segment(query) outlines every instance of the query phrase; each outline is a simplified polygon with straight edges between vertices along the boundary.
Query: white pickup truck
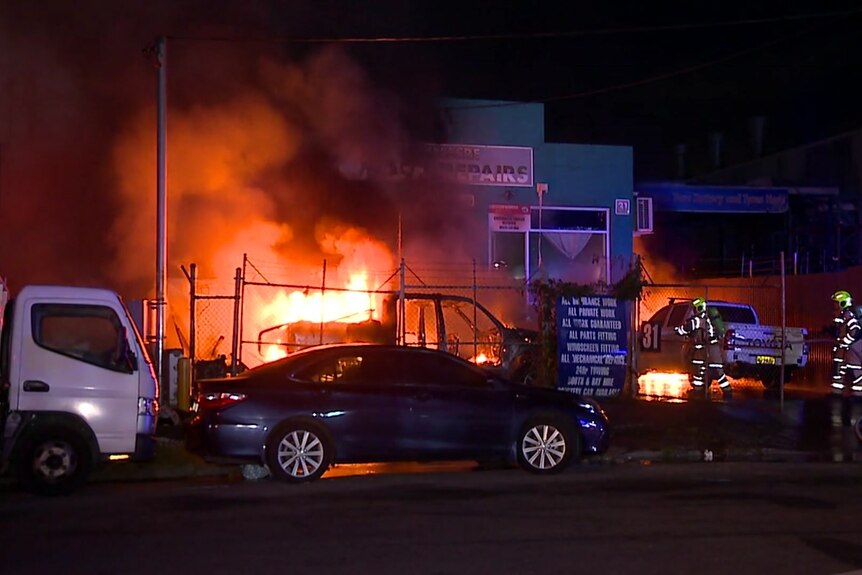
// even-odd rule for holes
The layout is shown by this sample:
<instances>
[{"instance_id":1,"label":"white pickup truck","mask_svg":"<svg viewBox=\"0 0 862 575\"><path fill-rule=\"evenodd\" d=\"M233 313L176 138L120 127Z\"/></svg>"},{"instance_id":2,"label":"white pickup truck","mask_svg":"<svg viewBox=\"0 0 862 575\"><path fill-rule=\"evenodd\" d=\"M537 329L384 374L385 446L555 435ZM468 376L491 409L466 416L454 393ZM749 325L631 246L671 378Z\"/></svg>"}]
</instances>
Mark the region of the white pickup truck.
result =
<instances>
[{"instance_id":1,"label":"white pickup truck","mask_svg":"<svg viewBox=\"0 0 862 575\"><path fill-rule=\"evenodd\" d=\"M784 351L782 359L782 327L761 324L756 310L748 304L724 301L710 301L708 305L719 312L726 327L722 343L725 373L732 378L752 378L760 380L766 389L776 388L780 383L782 360L784 367L784 381L789 382L795 371L805 366L808 359L807 329L799 327L786 327L784 331ZM641 325L639 335L638 371L685 372L689 369L690 347L686 338L675 333L674 328L682 324L693 312L690 300L671 300L669 304L660 309Z\"/></svg>"}]
</instances>

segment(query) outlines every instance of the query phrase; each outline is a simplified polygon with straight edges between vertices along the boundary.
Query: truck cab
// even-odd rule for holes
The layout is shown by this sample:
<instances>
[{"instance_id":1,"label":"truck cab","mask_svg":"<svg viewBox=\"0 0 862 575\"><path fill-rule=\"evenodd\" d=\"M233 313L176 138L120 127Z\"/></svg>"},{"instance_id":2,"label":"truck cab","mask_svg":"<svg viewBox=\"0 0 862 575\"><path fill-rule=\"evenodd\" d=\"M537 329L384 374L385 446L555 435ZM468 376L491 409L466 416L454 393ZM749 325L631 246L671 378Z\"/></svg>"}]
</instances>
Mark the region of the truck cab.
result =
<instances>
[{"instance_id":1,"label":"truck cab","mask_svg":"<svg viewBox=\"0 0 862 575\"><path fill-rule=\"evenodd\" d=\"M440 293L406 295L402 326L398 325L405 344L439 349L457 355L512 381L529 385L534 383L538 358L538 331L510 326L503 322L481 303L469 297Z\"/></svg>"},{"instance_id":2,"label":"truck cab","mask_svg":"<svg viewBox=\"0 0 862 575\"><path fill-rule=\"evenodd\" d=\"M3 430L0 463L14 472L21 483L32 490L44 494L65 493L82 484L95 466L110 460L146 460L154 457L156 424L158 416L158 387L154 369L140 335L120 296L110 290L61 286L26 286L4 307L0 337L0 420Z\"/></svg>"}]
</instances>

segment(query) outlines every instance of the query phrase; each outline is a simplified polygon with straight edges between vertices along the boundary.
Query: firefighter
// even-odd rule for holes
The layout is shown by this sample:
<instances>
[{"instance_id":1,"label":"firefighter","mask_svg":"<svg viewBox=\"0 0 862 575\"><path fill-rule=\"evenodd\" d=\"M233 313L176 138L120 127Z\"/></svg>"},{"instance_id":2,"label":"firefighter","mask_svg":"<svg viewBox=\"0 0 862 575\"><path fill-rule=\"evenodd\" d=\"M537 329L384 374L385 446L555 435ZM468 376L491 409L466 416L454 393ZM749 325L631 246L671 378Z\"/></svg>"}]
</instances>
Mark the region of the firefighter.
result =
<instances>
[{"instance_id":1,"label":"firefighter","mask_svg":"<svg viewBox=\"0 0 862 575\"><path fill-rule=\"evenodd\" d=\"M833 349L833 366L832 389L833 393L844 396L849 396L851 391L855 393L862 393L862 324L860 324L859 312L853 305L851 296L849 292L841 290L834 293L831 298L834 303L835 315L833 320L836 328L836 339ZM851 389L846 389L846 382L848 369L852 376Z\"/></svg>"},{"instance_id":2,"label":"firefighter","mask_svg":"<svg viewBox=\"0 0 862 575\"><path fill-rule=\"evenodd\" d=\"M684 324L674 329L679 335L689 337L692 343L693 351L691 360L692 392L709 392L705 379L708 369L717 376L716 380L726 400L730 399L732 395L730 383L724 371L720 340L716 326L707 311L707 301L703 298L697 298L691 302L695 312Z\"/></svg>"}]
</instances>

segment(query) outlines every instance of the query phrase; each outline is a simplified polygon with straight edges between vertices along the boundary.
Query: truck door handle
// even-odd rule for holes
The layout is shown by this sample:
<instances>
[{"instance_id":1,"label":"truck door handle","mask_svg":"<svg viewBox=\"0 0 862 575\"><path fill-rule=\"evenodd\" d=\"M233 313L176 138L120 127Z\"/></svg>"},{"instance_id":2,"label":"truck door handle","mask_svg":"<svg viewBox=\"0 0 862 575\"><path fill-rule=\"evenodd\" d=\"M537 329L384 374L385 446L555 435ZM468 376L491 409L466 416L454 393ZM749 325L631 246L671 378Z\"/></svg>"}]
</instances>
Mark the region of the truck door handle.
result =
<instances>
[{"instance_id":1,"label":"truck door handle","mask_svg":"<svg viewBox=\"0 0 862 575\"><path fill-rule=\"evenodd\" d=\"M32 380L28 380L23 383L23 390L29 392L49 392L50 387L47 383L40 381Z\"/></svg>"}]
</instances>

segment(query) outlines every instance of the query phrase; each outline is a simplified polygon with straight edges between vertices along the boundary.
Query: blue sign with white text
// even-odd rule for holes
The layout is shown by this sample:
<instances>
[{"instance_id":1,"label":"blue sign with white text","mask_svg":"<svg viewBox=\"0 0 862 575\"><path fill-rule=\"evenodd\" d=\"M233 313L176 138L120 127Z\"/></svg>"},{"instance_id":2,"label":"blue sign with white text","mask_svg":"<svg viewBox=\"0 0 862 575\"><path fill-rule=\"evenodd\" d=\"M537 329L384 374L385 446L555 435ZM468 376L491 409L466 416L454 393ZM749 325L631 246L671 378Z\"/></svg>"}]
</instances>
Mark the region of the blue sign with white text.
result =
<instances>
[{"instance_id":1,"label":"blue sign with white text","mask_svg":"<svg viewBox=\"0 0 862 575\"><path fill-rule=\"evenodd\" d=\"M573 298L561 297L557 303L558 369L557 389L587 396L605 397L617 395L622 392L626 378L628 318L626 302L607 296L589 296Z\"/></svg>"},{"instance_id":2,"label":"blue sign with white text","mask_svg":"<svg viewBox=\"0 0 862 575\"><path fill-rule=\"evenodd\" d=\"M787 211L789 204L789 190L785 188L775 188L732 186L717 186L689 185L674 183L644 183L637 186L638 197L652 197L654 210L661 211L684 212L764 213L782 213Z\"/></svg>"}]
</instances>

